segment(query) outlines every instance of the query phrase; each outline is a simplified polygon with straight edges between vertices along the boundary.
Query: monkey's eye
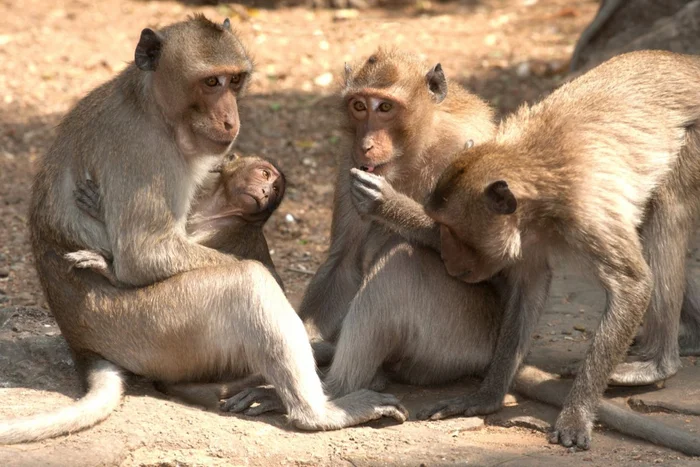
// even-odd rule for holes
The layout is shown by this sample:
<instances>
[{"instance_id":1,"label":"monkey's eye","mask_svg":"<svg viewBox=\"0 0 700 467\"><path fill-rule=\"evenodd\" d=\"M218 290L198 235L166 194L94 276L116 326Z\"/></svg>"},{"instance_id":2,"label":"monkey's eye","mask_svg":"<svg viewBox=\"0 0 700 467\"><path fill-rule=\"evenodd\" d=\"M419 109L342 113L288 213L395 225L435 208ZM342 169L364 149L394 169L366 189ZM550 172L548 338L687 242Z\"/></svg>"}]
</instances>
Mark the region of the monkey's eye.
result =
<instances>
[{"instance_id":1,"label":"monkey's eye","mask_svg":"<svg viewBox=\"0 0 700 467\"><path fill-rule=\"evenodd\" d=\"M213 76L212 76L204 79L204 82L207 86L212 87L219 85L219 81L217 77Z\"/></svg>"},{"instance_id":2,"label":"monkey's eye","mask_svg":"<svg viewBox=\"0 0 700 467\"><path fill-rule=\"evenodd\" d=\"M231 76L230 85L234 88L239 88L243 85L245 76L245 73L239 73Z\"/></svg>"},{"instance_id":3,"label":"monkey's eye","mask_svg":"<svg viewBox=\"0 0 700 467\"><path fill-rule=\"evenodd\" d=\"M383 102L378 108L380 112L389 112L392 108L392 104L387 102Z\"/></svg>"},{"instance_id":4,"label":"monkey's eye","mask_svg":"<svg viewBox=\"0 0 700 467\"><path fill-rule=\"evenodd\" d=\"M263 176L266 180L270 180L269 179L271 175L270 173L267 169L263 169L262 174L263 172Z\"/></svg>"},{"instance_id":5,"label":"monkey's eye","mask_svg":"<svg viewBox=\"0 0 700 467\"><path fill-rule=\"evenodd\" d=\"M367 110L366 109L366 107L364 103L360 101L355 101L353 105L354 110L359 112Z\"/></svg>"},{"instance_id":6,"label":"monkey's eye","mask_svg":"<svg viewBox=\"0 0 700 467\"><path fill-rule=\"evenodd\" d=\"M273 190L277 195L279 192L279 187L275 185L273 185Z\"/></svg>"}]
</instances>

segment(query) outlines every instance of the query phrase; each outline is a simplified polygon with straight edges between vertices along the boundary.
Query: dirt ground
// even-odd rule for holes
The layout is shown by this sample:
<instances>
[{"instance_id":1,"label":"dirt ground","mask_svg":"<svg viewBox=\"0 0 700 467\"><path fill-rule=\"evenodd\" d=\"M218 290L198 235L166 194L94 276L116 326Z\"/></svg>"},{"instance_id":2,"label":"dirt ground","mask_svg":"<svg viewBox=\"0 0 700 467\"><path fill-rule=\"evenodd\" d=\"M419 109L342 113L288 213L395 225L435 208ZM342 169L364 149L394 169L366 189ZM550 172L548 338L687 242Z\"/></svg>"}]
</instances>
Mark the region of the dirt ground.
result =
<instances>
[{"instance_id":1,"label":"dirt ground","mask_svg":"<svg viewBox=\"0 0 700 467\"><path fill-rule=\"evenodd\" d=\"M227 6L196 6L196 2L89 0L0 0L0 389L0 416L25 415L65 404L82 395L66 347L44 301L33 268L26 228L27 209L34 164L51 142L57 122L82 95L123 68L131 58L141 27L163 25L199 11L220 20L229 15L256 57L259 72L241 110L242 128L236 150L277 159L290 182L285 201L266 228L274 259L295 305L327 250L338 132L335 128L333 90L345 61L369 55L379 44L392 44L424 54L432 62L441 62L448 77L487 98L502 114L547 93L561 82L576 38L598 8L594 0L471 0L442 3L422 1L403 7L356 11L311 10L303 8L259 10ZM386 420L335 432L309 434L288 429L282 416L245 417L208 412L160 397L147 382L134 381L121 407L107 421L90 430L45 442L0 448L0 466L50 466L347 465L646 465L698 465L694 459L596 427L592 451L576 452L548 444L539 429L554 421L557 410L531 402L512 399L501 413L485 418L455 418L439 422L409 421L400 426ZM560 268L546 314L541 321L529 361L550 370L581 359L605 301L600 289L579 274ZM660 387L608 391L612 400L693 432L700 432L700 418L687 414L700 411L700 370L694 359L684 359L684 369ZM473 380L438 388L391 386L413 413L420 407L475 385ZM694 249L688 258L696 275L700 257Z\"/></svg>"}]
</instances>

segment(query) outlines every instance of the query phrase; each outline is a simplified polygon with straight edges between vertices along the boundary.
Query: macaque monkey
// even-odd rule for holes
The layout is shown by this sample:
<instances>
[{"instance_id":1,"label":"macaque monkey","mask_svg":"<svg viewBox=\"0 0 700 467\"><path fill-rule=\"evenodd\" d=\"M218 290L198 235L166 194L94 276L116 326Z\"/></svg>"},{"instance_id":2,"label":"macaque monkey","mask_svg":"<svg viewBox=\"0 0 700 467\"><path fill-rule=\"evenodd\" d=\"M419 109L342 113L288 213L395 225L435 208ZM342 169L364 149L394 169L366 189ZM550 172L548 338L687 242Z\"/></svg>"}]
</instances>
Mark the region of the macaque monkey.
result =
<instances>
[{"instance_id":1,"label":"macaque monkey","mask_svg":"<svg viewBox=\"0 0 700 467\"><path fill-rule=\"evenodd\" d=\"M231 152L222 163L211 170L218 175L206 182L194 200L187 223L187 232L191 239L203 245L240 258L260 261L267 267L283 288L283 284L273 264L266 239L263 233L263 226L282 201L285 190L285 179L283 173L270 162L258 157L241 157ZM81 209L100 222L104 222L98 186L91 180L77 183L76 202ZM116 279L109 263L99 252L79 251L66 254L66 258L74 262L74 267L89 268L101 273L115 285L120 285Z\"/></svg>"},{"instance_id":2,"label":"macaque monkey","mask_svg":"<svg viewBox=\"0 0 700 467\"><path fill-rule=\"evenodd\" d=\"M332 361L324 380L327 390L336 397L364 388L383 390L389 380L418 385L441 384L468 376L484 376L494 355L507 297L505 283L501 277L477 284L468 284L445 275L443 263L440 258L440 228L425 212L422 205L394 189L384 177L356 169L351 169L351 191L353 203L363 218L372 220L398 234L385 244L345 317L335 346L326 344L324 361ZM625 434L633 436L692 455L700 455L700 439L685 431L674 428L602 400L598 407L598 417L602 423ZM569 389L564 382L557 382L554 376L530 366L523 366L515 377L514 386L517 391L533 399L562 407ZM418 418L427 418L434 413L429 410L418 413ZM466 141L464 157L474 145L472 141Z\"/></svg>"},{"instance_id":3,"label":"macaque monkey","mask_svg":"<svg viewBox=\"0 0 700 467\"><path fill-rule=\"evenodd\" d=\"M407 295L425 297L429 303L439 302L443 291L441 286L421 285L413 289L406 289L393 273L408 277L423 273L427 264L433 264L435 269L427 271L438 284L444 281L466 289L446 274L434 250L401 243L403 238L386 227L380 219L362 215L353 204L357 172L381 175L402 197L422 204L440 174L459 150L466 146L485 141L491 137L495 128L492 110L485 102L456 85L448 82L440 64L428 68L416 56L395 50L380 50L354 67L346 66L344 84L340 96L348 145L339 159L331 231L331 243L328 257L312 279L298 310L313 338L331 342L337 339L343 319L353 309L365 309L379 301L393 310L393 302ZM327 363L333 352L325 352L326 358L318 358L318 364ZM412 311L428 312L408 304ZM457 316L465 304L458 302Z\"/></svg>"},{"instance_id":4,"label":"macaque monkey","mask_svg":"<svg viewBox=\"0 0 700 467\"><path fill-rule=\"evenodd\" d=\"M494 278L504 282L506 305L493 357L479 392L444 402L426 412L431 419L457 414L476 415L496 411L530 345L531 334L543 309L551 281L550 256L563 253L588 264L607 292L607 306L587 355L578 372L551 436L551 442L588 449L598 401L609 380L616 384L647 384L673 376L680 366L678 332L685 285L685 253L697 218L700 190L700 58L658 51L621 54L563 86L537 105L522 108L501 124L494 140L465 151L444 171L426 205L427 214L439 224L442 257L449 275L471 284ZM644 318L644 330L639 338L642 360L619 365L638 327Z\"/></svg>"},{"instance_id":5,"label":"macaque monkey","mask_svg":"<svg viewBox=\"0 0 700 467\"><path fill-rule=\"evenodd\" d=\"M239 131L237 100L246 87L254 67L228 20L216 24L199 15L157 30L144 29L135 50L135 61L116 77L91 92L72 109L58 127L56 140L41 162L34 182L29 223L35 264L47 301L67 342L88 393L76 403L46 414L0 421L0 443L16 443L42 439L87 428L106 418L122 399L125 371L166 383L219 382L253 373L274 385L293 424L303 430L333 430L386 416L405 421L405 410L394 396L362 390L331 402L324 393L304 326L269 270L258 261L243 260L192 241L186 234L187 215L195 194L209 172L229 150ZM80 250L95 250L112 259L113 276L126 288L117 288L93 270L70 268L64 254ZM105 223L96 220L79 208L73 197L77 181L89 178L98 186Z\"/></svg>"}]
</instances>

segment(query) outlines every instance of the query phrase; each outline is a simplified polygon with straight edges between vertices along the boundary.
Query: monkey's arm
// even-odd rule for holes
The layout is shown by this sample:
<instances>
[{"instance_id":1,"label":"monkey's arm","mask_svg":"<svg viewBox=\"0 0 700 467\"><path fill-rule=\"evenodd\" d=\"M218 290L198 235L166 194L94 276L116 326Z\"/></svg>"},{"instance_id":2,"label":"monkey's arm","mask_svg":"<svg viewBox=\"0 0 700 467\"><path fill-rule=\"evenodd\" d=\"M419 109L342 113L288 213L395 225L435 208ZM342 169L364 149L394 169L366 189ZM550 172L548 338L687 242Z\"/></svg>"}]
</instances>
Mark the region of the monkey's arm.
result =
<instances>
[{"instance_id":1,"label":"monkey's arm","mask_svg":"<svg viewBox=\"0 0 700 467\"><path fill-rule=\"evenodd\" d=\"M503 400L510 387L516 373L529 349L532 334L545 305L552 278L552 273L546 259L540 259L541 263L522 267L514 267L509 270L504 285L503 294L507 301L493 356L485 377L479 389L474 393L440 402L432 407L418 413L418 419L439 419L458 414L467 416L484 415L494 412L502 407Z\"/></svg>"},{"instance_id":2,"label":"monkey's arm","mask_svg":"<svg viewBox=\"0 0 700 467\"><path fill-rule=\"evenodd\" d=\"M235 265L239 260L234 257L196 243L188 238L185 228L186 208L173 206L182 195L174 193L176 186L163 186L150 180L131 182L137 188L128 190L119 184L120 180L105 179L99 182L102 188L102 202L106 228L111 243L112 263L115 276L120 282L133 286L143 286L152 284L181 273L207 267ZM162 179L175 178L175 174L163 174Z\"/></svg>"},{"instance_id":3,"label":"monkey's arm","mask_svg":"<svg viewBox=\"0 0 700 467\"><path fill-rule=\"evenodd\" d=\"M360 214L380 223L409 241L428 247L438 252L440 251L440 240L439 227L425 212L422 206L410 197L396 191L384 178L353 168L351 172L352 181L351 188L353 203Z\"/></svg>"}]
</instances>

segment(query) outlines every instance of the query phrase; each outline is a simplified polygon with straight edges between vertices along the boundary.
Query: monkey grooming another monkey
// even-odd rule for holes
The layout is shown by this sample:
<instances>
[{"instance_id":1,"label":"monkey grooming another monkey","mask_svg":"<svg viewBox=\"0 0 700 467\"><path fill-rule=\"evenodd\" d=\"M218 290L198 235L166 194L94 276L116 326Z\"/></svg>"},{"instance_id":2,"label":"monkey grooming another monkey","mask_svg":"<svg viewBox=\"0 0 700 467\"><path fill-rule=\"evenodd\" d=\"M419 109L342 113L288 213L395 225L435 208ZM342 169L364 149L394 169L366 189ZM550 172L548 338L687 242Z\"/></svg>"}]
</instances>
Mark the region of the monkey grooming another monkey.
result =
<instances>
[{"instance_id":1,"label":"monkey grooming another monkey","mask_svg":"<svg viewBox=\"0 0 700 467\"><path fill-rule=\"evenodd\" d=\"M554 428L550 441L588 449L597 403L610 378L616 384L646 384L672 376L679 369L678 329L685 282L685 253L697 216L700 194L700 58L664 52L624 53L563 86L535 106L523 108L502 123L494 140L464 152L443 173L425 208L440 227L442 257L449 274L471 284L497 276L506 282L507 303L493 359L478 393L443 402L421 415L435 419L457 414L475 415L496 411L530 345L531 335L544 306L551 280L550 255L557 253L569 254L589 264L607 293L607 306L595 336ZM646 312L640 347L647 351L644 360L615 367L621 360Z\"/></svg>"},{"instance_id":2,"label":"monkey grooming another monkey","mask_svg":"<svg viewBox=\"0 0 700 467\"><path fill-rule=\"evenodd\" d=\"M353 309L364 309L378 301L390 304L408 294L439 300L443 293L442 282L455 282L445 273L434 250L402 243L402 238L368 216L364 218L353 205L353 168L381 175L403 196L422 203L442 171L456 153L466 145L485 141L491 137L495 128L492 110L484 101L447 80L440 64L428 67L414 55L395 50L380 49L362 63L345 68L345 83L339 95L348 144L339 158L331 230L331 242L327 260L320 267L308 286L298 312L312 332L325 341L335 341L344 318ZM408 277L422 273L425 264L433 264L435 269L431 272L435 283L410 290L404 288L393 272ZM333 351L318 359L319 364L327 363ZM464 308L462 298L455 298L459 310ZM316 342L315 352L323 343Z\"/></svg>"},{"instance_id":3,"label":"monkey grooming another monkey","mask_svg":"<svg viewBox=\"0 0 700 467\"><path fill-rule=\"evenodd\" d=\"M263 226L282 201L286 185L283 173L269 161L254 156L242 157L232 152L224 161L211 171L218 174L206 182L195 198L187 221L187 231L191 239L203 245L240 258L260 261L267 267L283 288L283 283L277 272L270 256L269 248L263 232ZM81 209L100 222L104 222L99 187L90 179L79 184L76 193L76 202ZM66 258L74 262L74 267L89 268L101 273L114 284L119 285L108 262L99 252L79 251L66 254Z\"/></svg>"},{"instance_id":4,"label":"monkey grooming another monkey","mask_svg":"<svg viewBox=\"0 0 700 467\"><path fill-rule=\"evenodd\" d=\"M135 61L112 80L92 91L71 110L58 127L56 140L41 162L34 182L29 222L36 269L48 303L67 342L87 390L86 396L68 407L30 417L0 421L0 444L37 440L83 429L102 421L120 403L126 371L165 383L216 382L257 373L276 388L294 426L309 430L336 429L387 416L402 422L407 414L395 397L363 390L330 402L324 393L304 326L268 269L256 261L242 260L192 241L186 234L187 216L195 193L209 172L229 150L239 131L237 100L246 87L254 66L227 19L219 25L199 15L156 31L144 28L135 51ZM95 271L71 268L64 254L79 250L94 250L112 259L115 280L133 288L117 288ZM77 182L87 177L98 185L105 223L99 222L78 207L73 197Z\"/></svg>"},{"instance_id":5,"label":"monkey grooming another monkey","mask_svg":"<svg viewBox=\"0 0 700 467\"><path fill-rule=\"evenodd\" d=\"M336 397L364 388L382 390L389 379L409 384L440 384L468 376L484 376L493 356L504 309L500 279L496 278L489 284L467 284L444 276L444 266L437 254L426 254L418 245L430 246L439 252L440 238L439 228L425 212L422 205L396 191L383 177L352 168L352 188L353 202L363 217L372 219L399 234L410 243L395 238L385 246L389 254L376 264L363 285L364 289L371 291L377 282L390 290L400 286L404 294L374 293L346 314L337 342L337 351L324 380L327 390ZM700 438L691 434L602 400L597 407L598 417L602 423L621 432L691 455L700 455ZM514 385L518 392L532 399L562 407L570 387L566 381L557 381L557 377L525 364L515 376ZM421 261L406 273L406 267L395 258L414 258L420 254ZM393 283L376 281L381 277L393 277ZM324 351L332 356L334 350L331 346ZM432 289L432 294L422 293Z\"/></svg>"}]
</instances>

